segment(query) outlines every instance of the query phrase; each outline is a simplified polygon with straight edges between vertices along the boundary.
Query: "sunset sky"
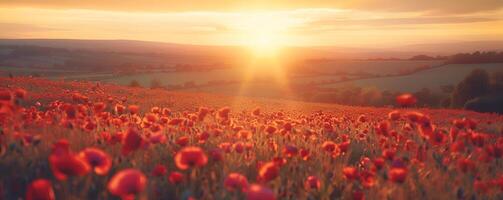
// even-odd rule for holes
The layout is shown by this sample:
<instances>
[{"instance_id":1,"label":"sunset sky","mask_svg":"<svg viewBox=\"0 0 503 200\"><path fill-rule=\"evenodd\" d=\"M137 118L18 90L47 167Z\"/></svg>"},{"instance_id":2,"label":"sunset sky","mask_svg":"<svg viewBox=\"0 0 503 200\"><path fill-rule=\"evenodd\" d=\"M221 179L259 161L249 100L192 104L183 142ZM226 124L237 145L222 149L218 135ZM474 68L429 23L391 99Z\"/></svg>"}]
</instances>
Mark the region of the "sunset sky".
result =
<instances>
[{"instance_id":1,"label":"sunset sky","mask_svg":"<svg viewBox=\"0 0 503 200\"><path fill-rule=\"evenodd\" d=\"M410 0L393 1L389 0L295 0L291 1L283 0L278 1L268 0L218 0L214 1L202 0L193 1L149 0L145 1L131 0L113 0L104 2L99 0L76 1L60 0L0 0L0 38L60 38L83 39L122 39L156 41L191 44L216 45L247 45L261 43L273 43L277 45L296 46L328 45L354 47L392 47L406 44L486 40L503 40L503 0L424 0L420 1Z\"/></svg>"}]
</instances>

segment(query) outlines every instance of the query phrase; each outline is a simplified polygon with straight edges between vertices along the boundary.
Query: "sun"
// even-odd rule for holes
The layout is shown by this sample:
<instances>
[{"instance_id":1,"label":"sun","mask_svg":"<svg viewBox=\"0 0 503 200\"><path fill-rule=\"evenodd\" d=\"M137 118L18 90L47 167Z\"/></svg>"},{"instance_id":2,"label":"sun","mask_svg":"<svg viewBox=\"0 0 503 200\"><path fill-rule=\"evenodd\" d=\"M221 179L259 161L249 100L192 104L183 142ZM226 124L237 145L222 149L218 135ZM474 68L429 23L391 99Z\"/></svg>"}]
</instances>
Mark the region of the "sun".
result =
<instances>
[{"instance_id":1,"label":"sun","mask_svg":"<svg viewBox=\"0 0 503 200\"><path fill-rule=\"evenodd\" d=\"M277 35L270 33L256 33L252 38L251 37L248 45L247 45L251 50L254 56L259 57L276 57L279 52L281 48L281 45L278 38L277 39Z\"/></svg>"},{"instance_id":2,"label":"sun","mask_svg":"<svg viewBox=\"0 0 503 200\"><path fill-rule=\"evenodd\" d=\"M238 15L229 23L229 27L233 30L240 39L238 39L244 46L248 47L255 56L260 57L273 57L277 55L284 45L288 44L289 38L289 28L295 25L296 21L292 21L292 19L280 14L271 12L254 12L250 13L242 13Z\"/></svg>"}]
</instances>

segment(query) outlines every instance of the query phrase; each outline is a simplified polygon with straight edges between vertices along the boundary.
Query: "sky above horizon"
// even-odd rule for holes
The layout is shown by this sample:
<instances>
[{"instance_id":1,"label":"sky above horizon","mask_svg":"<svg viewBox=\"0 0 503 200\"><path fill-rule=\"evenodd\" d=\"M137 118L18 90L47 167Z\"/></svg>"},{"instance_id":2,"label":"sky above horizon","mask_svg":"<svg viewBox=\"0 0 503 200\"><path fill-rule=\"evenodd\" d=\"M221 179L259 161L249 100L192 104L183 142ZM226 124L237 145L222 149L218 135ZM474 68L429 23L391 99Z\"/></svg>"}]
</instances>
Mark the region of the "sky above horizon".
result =
<instances>
[{"instance_id":1,"label":"sky above horizon","mask_svg":"<svg viewBox=\"0 0 503 200\"><path fill-rule=\"evenodd\" d=\"M392 47L409 44L491 40L503 40L503 0L425 0L421 1L405 0L400 1L382 0L354 0L350 1L338 0L257 0L173 1L151 0L143 1L131 0L127 1L111 0L107 1L91 0L83 1L49 0L44 1L30 0L18 0L14 1L0 0L0 38L124 39L168 42L175 43L211 45L249 45L264 43L285 46L317 46L321 45L355 47Z\"/></svg>"}]
</instances>

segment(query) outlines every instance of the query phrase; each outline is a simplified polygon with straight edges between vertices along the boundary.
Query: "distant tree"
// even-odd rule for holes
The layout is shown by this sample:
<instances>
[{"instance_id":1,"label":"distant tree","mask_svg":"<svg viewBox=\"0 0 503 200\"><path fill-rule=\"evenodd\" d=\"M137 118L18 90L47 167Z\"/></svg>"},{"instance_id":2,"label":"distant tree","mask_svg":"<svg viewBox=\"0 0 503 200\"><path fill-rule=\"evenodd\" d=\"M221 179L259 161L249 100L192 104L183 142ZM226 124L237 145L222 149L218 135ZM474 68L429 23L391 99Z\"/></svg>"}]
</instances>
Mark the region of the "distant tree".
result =
<instances>
[{"instance_id":1,"label":"distant tree","mask_svg":"<svg viewBox=\"0 0 503 200\"><path fill-rule=\"evenodd\" d=\"M441 107L445 108L450 107L452 101L450 96L446 96L448 97L443 97L445 98L441 100Z\"/></svg>"},{"instance_id":2,"label":"distant tree","mask_svg":"<svg viewBox=\"0 0 503 200\"><path fill-rule=\"evenodd\" d=\"M163 86L160 80L156 79L152 79L150 83L150 88L153 89L159 88L163 88Z\"/></svg>"},{"instance_id":3,"label":"distant tree","mask_svg":"<svg viewBox=\"0 0 503 200\"><path fill-rule=\"evenodd\" d=\"M131 87L141 87L141 84L136 80L132 80L129 85Z\"/></svg>"},{"instance_id":4,"label":"distant tree","mask_svg":"<svg viewBox=\"0 0 503 200\"><path fill-rule=\"evenodd\" d=\"M430 56L424 55L418 55L414 56L408 59L411 60L434 60L435 58Z\"/></svg>"},{"instance_id":5,"label":"distant tree","mask_svg":"<svg viewBox=\"0 0 503 200\"><path fill-rule=\"evenodd\" d=\"M192 88L196 86L196 83L193 81L188 81L184 83L183 87L188 88Z\"/></svg>"},{"instance_id":6,"label":"distant tree","mask_svg":"<svg viewBox=\"0 0 503 200\"><path fill-rule=\"evenodd\" d=\"M437 107L440 105L441 101L441 96L435 93L431 92L431 90L427 88L424 88L419 91L414 93L414 95L418 100L418 104L419 106L432 107Z\"/></svg>"},{"instance_id":7,"label":"distant tree","mask_svg":"<svg viewBox=\"0 0 503 200\"><path fill-rule=\"evenodd\" d=\"M455 88L454 85L444 85L440 86L440 88L443 93L450 94L453 92Z\"/></svg>"},{"instance_id":8,"label":"distant tree","mask_svg":"<svg viewBox=\"0 0 503 200\"><path fill-rule=\"evenodd\" d=\"M482 63L499 63L503 62L503 52L493 52L495 51L482 52L476 51L478 52L470 53L472 54L468 53L457 54L450 57L446 62L446 63L451 64L461 64Z\"/></svg>"},{"instance_id":9,"label":"distant tree","mask_svg":"<svg viewBox=\"0 0 503 200\"><path fill-rule=\"evenodd\" d=\"M491 74L491 94L494 94L503 95L503 71L499 71Z\"/></svg>"},{"instance_id":10,"label":"distant tree","mask_svg":"<svg viewBox=\"0 0 503 200\"><path fill-rule=\"evenodd\" d=\"M382 105L394 105L395 103L396 96L400 95L399 94L398 92L393 92L386 90L385 90L381 93L382 99Z\"/></svg>"},{"instance_id":11,"label":"distant tree","mask_svg":"<svg viewBox=\"0 0 503 200\"><path fill-rule=\"evenodd\" d=\"M367 106L379 106L381 105L379 101L382 98L381 93L377 88L373 87L369 88L368 88L361 94L362 104L362 105Z\"/></svg>"},{"instance_id":12,"label":"distant tree","mask_svg":"<svg viewBox=\"0 0 503 200\"><path fill-rule=\"evenodd\" d=\"M31 76L34 77L41 77L41 75L40 74L35 72L36 73L32 73Z\"/></svg>"},{"instance_id":13,"label":"distant tree","mask_svg":"<svg viewBox=\"0 0 503 200\"><path fill-rule=\"evenodd\" d=\"M498 72L493 72L491 75L491 81L494 83L503 83L503 71L496 71Z\"/></svg>"},{"instance_id":14,"label":"distant tree","mask_svg":"<svg viewBox=\"0 0 503 200\"><path fill-rule=\"evenodd\" d=\"M476 98L468 101L465 105L464 108L466 109L475 111L480 112L486 112L503 114L503 95L486 95L488 96L480 97Z\"/></svg>"},{"instance_id":15,"label":"distant tree","mask_svg":"<svg viewBox=\"0 0 503 200\"><path fill-rule=\"evenodd\" d=\"M479 69L475 69L463 80L457 85L453 93L451 98L452 102L451 103L451 107L458 108L462 108L466 102L472 99L486 95L490 92L490 80L487 71Z\"/></svg>"}]
</instances>

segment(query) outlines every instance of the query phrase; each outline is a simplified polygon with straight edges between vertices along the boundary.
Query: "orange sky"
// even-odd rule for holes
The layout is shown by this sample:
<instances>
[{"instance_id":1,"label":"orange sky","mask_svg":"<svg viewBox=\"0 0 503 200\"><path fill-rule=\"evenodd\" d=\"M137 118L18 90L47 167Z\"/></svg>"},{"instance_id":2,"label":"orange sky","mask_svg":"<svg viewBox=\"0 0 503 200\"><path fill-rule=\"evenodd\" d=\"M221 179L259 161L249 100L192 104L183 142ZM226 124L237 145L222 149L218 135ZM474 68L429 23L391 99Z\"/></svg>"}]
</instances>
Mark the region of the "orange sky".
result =
<instances>
[{"instance_id":1,"label":"orange sky","mask_svg":"<svg viewBox=\"0 0 503 200\"><path fill-rule=\"evenodd\" d=\"M290 0L271 1L261 0L171 1L153 0L141 1L131 0L127 1L119 0L102 1L96 0L79 1L51 0L42 1L28 0L0 1L0 38L61 38L84 39L123 39L157 41L180 43L216 45L247 45L268 44L294 46L327 45L357 47L390 47L408 44L460 41L491 40L503 40L503 0L423 0L418 2L410 0L395 1L387 0L355 0L351 1L337 0Z\"/></svg>"}]
</instances>

